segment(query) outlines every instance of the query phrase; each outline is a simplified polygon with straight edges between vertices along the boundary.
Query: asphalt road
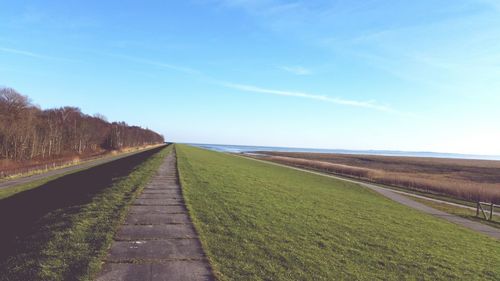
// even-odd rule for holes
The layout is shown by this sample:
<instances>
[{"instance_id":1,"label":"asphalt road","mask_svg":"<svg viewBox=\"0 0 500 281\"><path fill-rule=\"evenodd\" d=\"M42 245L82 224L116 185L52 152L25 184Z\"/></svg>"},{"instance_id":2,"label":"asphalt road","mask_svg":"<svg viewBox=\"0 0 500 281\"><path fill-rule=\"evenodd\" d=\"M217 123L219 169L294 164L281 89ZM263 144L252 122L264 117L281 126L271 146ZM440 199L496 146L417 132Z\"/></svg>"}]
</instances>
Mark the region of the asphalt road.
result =
<instances>
[{"instance_id":1,"label":"asphalt road","mask_svg":"<svg viewBox=\"0 0 500 281\"><path fill-rule=\"evenodd\" d=\"M154 149L156 147L151 147L153 148L149 148L127 153L122 154L114 156L110 156L88 161L81 164L76 165L58 169L47 171L47 172L30 176L22 177L0 182L0 190L8 188L38 180L53 176L64 174L70 172L88 168L106 163L126 157L145 151L150 149Z\"/></svg>"}]
</instances>

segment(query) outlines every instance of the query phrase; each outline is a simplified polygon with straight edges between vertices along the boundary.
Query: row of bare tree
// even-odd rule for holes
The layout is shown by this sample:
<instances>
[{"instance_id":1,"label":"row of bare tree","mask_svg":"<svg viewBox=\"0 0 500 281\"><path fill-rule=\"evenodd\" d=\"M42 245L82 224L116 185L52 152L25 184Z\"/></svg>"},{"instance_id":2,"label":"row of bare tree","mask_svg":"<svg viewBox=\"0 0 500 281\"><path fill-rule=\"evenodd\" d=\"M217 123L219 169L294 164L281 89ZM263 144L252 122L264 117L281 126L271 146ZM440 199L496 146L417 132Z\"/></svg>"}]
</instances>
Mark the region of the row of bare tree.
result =
<instances>
[{"instance_id":1,"label":"row of bare tree","mask_svg":"<svg viewBox=\"0 0 500 281\"><path fill-rule=\"evenodd\" d=\"M65 107L54 109L43 110L33 105L27 97L10 88L0 88L0 159L22 160L54 158L61 155L76 154L88 154L106 150L114 150L131 147L162 143L164 141L163 136L153 131L135 126L129 126L123 122L109 122L101 115L90 116L82 113L78 107Z\"/></svg>"}]
</instances>

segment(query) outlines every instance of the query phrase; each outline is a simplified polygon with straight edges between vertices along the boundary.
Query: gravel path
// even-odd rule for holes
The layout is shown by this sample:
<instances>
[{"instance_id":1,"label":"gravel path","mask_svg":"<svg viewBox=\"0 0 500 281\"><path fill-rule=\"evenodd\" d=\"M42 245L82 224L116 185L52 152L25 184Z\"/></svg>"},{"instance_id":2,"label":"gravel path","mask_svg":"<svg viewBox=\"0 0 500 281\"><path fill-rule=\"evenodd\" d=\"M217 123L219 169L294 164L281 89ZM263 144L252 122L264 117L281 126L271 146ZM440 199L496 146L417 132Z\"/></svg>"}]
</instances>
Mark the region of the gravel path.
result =
<instances>
[{"instance_id":1,"label":"gravel path","mask_svg":"<svg viewBox=\"0 0 500 281\"><path fill-rule=\"evenodd\" d=\"M178 176L175 152L174 150L166 158L156 175L129 209L129 213L124 224L120 228L109 251L102 271L98 277L97 281L122 280L170 280L174 281L181 280L214 280L210 267L200 243L198 236L190 219L183 198Z\"/></svg>"}]
</instances>

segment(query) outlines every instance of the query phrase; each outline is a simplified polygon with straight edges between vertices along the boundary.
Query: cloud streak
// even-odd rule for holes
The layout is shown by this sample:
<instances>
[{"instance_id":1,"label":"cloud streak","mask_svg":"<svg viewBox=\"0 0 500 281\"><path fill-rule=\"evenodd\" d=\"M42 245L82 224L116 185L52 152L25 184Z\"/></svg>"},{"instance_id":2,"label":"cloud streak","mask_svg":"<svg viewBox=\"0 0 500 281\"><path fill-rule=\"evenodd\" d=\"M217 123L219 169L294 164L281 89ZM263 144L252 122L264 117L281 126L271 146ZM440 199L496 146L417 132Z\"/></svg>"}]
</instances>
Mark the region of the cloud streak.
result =
<instances>
[{"instance_id":1,"label":"cloud streak","mask_svg":"<svg viewBox=\"0 0 500 281\"><path fill-rule=\"evenodd\" d=\"M300 76L307 75L311 75L312 73L313 72L309 69L305 68L301 66L280 66L279 69L283 70L296 75L302 75Z\"/></svg>"},{"instance_id":2,"label":"cloud streak","mask_svg":"<svg viewBox=\"0 0 500 281\"><path fill-rule=\"evenodd\" d=\"M239 84L226 82L222 82L221 85L225 87L247 92L259 93L272 95L294 97L309 99L314 100L341 105L348 106L371 109L380 111L389 112L394 112L391 108L386 106L380 105L372 101L359 101L340 98L334 98L322 95L318 95L307 93L300 92L288 91L269 89L259 87L251 85Z\"/></svg>"},{"instance_id":3,"label":"cloud streak","mask_svg":"<svg viewBox=\"0 0 500 281\"><path fill-rule=\"evenodd\" d=\"M187 74L196 75L201 75L203 74L199 71L188 67L180 66L172 64L149 60L140 58L122 55L106 54L107 55L113 57L124 59L132 62L149 65L168 69Z\"/></svg>"},{"instance_id":4,"label":"cloud streak","mask_svg":"<svg viewBox=\"0 0 500 281\"><path fill-rule=\"evenodd\" d=\"M138 63L169 69L190 75L196 76L210 83L228 88L235 89L240 91L256 93L272 95L293 97L313 100L340 105L374 110L386 112L397 112L388 106L378 104L374 101L361 101L311 94L302 92L278 90L263 88L251 85L241 84L224 81L212 78L201 71L192 68L155 61L140 58L121 55L107 54L109 56L115 57ZM301 69L294 69L301 73L300 75L304 75L305 69L299 68Z\"/></svg>"},{"instance_id":5,"label":"cloud streak","mask_svg":"<svg viewBox=\"0 0 500 281\"><path fill-rule=\"evenodd\" d=\"M10 48L0 47L0 52L10 53L13 54L25 56L34 58L43 59L56 59L58 58L43 55L27 51L23 50L15 49Z\"/></svg>"},{"instance_id":6,"label":"cloud streak","mask_svg":"<svg viewBox=\"0 0 500 281\"><path fill-rule=\"evenodd\" d=\"M50 56L45 55L29 51L11 48L4 47L0 46L0 52L1 52L22 56L44 60L58 61L67 62L81 62L78 60L65 58Z\"/></svg>"}]
</instances>

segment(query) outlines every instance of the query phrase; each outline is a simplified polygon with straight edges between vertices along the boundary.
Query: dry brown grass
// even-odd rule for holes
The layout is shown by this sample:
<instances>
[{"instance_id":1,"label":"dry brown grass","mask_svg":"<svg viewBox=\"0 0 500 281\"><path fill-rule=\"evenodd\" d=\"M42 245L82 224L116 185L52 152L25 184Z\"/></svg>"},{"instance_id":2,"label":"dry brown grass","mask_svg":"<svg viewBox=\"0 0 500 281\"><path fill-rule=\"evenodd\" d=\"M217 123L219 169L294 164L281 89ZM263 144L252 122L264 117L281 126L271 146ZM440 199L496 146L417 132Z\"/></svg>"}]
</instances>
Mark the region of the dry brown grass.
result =
<instances>
[{"instance_id":1,"label":"dry brown grass","mask_svg":"<svg viewBox=\"0 0 500 281\"><path fill-rule=\"evenodd\" d=\"M427 158L354 155L304 153L262 152L268 155L266 159L275 162L327 172L361 179L376 183L431 193L449 196L466 201L483 201L500 203L500 161Z\"/></svg>"}]
</instances>

